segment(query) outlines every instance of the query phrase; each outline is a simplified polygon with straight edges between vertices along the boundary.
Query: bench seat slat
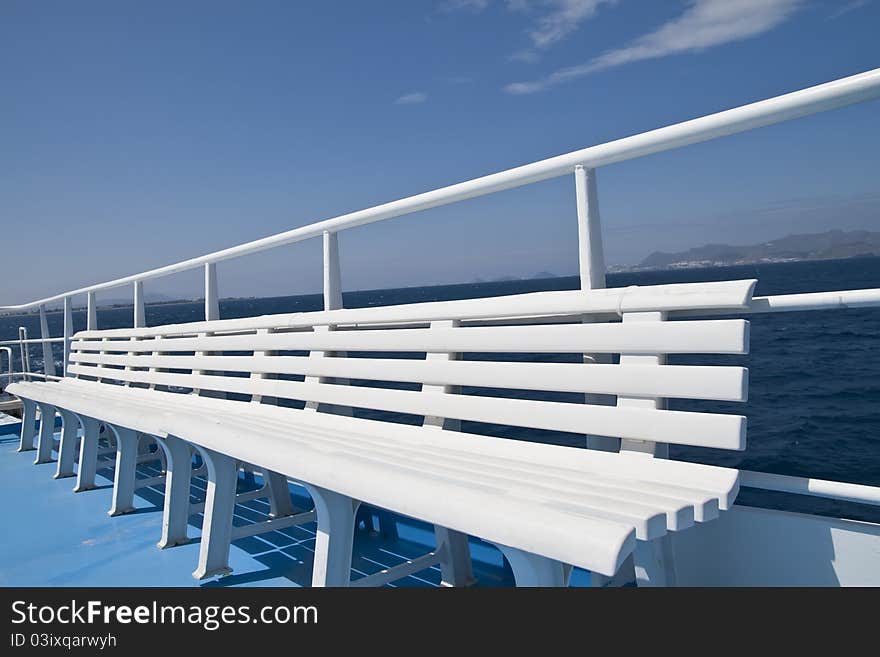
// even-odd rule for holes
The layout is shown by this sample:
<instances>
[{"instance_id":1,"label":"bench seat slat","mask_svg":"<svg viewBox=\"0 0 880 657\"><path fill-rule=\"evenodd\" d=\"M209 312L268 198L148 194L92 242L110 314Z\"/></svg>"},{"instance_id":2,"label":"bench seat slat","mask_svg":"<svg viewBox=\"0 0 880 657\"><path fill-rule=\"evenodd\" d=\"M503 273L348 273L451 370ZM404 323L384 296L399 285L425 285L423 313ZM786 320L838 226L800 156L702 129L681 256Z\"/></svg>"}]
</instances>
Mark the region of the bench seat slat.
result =
<instances>
[{"instance_id":1,"label":"bench seat slat","mask_svg":"<svg viewBox=\"0 0 880 657\"><path fill-rule=\"evenodd\" d=\"M187 388L249 394L420 415L436 415L450 418L539 429L592 434L716 448L745 449L745 417L736 415L645 409L634 409L592 405L388 389L281 380L259 380L250 378L156 372L138 372L81 366L71 366L68 371L73 373Z\"/></svg>"},{"instance_id":2,"label":"bench seat slat","mask_svg":"<svg viewBox=\"0 0 880 657\"><path fill-rule=\"evenodd\" d=\"M144 337L285 327L290 328L320 325L362 325L416 322L427 323L440 320L476 320L484 318L545 317L549 316L702 309L741 309L749 303L757 280L746 280L597 289L586 292L580 290L539 292L488 298L405 304L377 307L283 314L137 328L95 330L78 333L83 338L106 337Z\"/></svg>"},{"instance_id":3,"label":"bench seat slat","mask_svg":"<svg viewBox=\"0 0 880 657\"><path fill-rule=\"evenodd\" d=\"M619 454L485 436L476 441L470 439L473 434L438 430L421 432L418 427L361 418L357 418L358 427L373 425L372 431L352 430L351 417L327 414L301 413L295 409L262 404L256 414L247 402L235 402L230 412L229 400L102 384L97 391L95 383L76 379L64 379L47 387L37 382L38 394L69 403L75 398L89 404L94 398L111 400L123 404L139 397L152 408L171 412L184 407L203 414L224 417L230 414L236 417L247 415L249 422L273 427L282 434L289 432L292 422L318 434L329 429L337 436L348 436L350 440L382 443L383 437L395 441L394 445L411 445L421 451L441 456L451 449L466 453L478 463L484 456L496 463L503 462L514 467L526 466L528 473L546 465L557 476L564 472L575 481L589 471L591 481L597 482L620 476L639 481L639 485L663 495L672 491L689 499L718 498L721 509L728 509L734 502L737 471L728 468L663 459L618 460ZM653 489L656 483L663 489Z\"/></svg>"},{"instance_id":4,"label":"bench seat slat","mask_svg":"<svg viewBox=\"0 0 880 657\"><path fill-rule=\"evenodd\" d=\"M742 319L675 322L664 322L656 326L616 323L473 327L438 329L381 329L350 331L306 331L252 335L209 336L198 338L158 338L147 341L111 340L99 342L74 339L72 348L78 350L121 352L228 351L357 351L394 352L563 353L692 353L745 354L748 349L748 323Z\"/></svg>"},{"instance_id":5,"label":"bench seat slat","mask_svg":"<svg viewBox=\"0 0 880 657\"><path fill-rule=\"evenodd\" d=\"M161 417L167 430L182 438L258 464L270 457L273 464L288 462L289 467L279 469L292 477L326 486L321 477L342 477L353 490L343 492L375 504L447 526L505 544L513 544L609 575L631 547L631 538L626 536L618 519L647 528L655 520L649 509L651 496L642 492L645 507L638 521L640 502L568 487L548 478L531 486L517 473L495 468L491 459L481 464L490 482L473 476L473 471L447 458L420 463L415 450L396 460L392 449L379 450L347 439L345 435L330 439L326 429L335 425L348 427L348 436L358 435L375 440L375 421L311 413L302 423L289 421L306 413L277 407L255 409L249 404L239 403L249 411L223 415L211 413L221 404L225 407L235 402L81 382L16 384L16 393L31 397L45 395L55 404L63 400L82 411L90 405L104 413L125 414L138 430L155 431L156 424L141 424L149 417ZM529 466L536 454L572 453L595 463L579 475L588 481L595 472L605 472L596 478L610 479L602 463L609 456L616 458L618 472L631 470L633 474L616 482L619 487L629 486L635 494L643 488L639 475L647 470L633 457L523 443L532 458L522 460L521 466ZM456 449L467 449L469 453L504 454L504 460L511 460L507 449L498 451L503 440L481 436L448 434ZM397 425L394 432L418 443L432 443L435 435L449 432ZM683 470L725 473L728 486L735 486L734 471L691 464L678 464ZM263 427L252 418L270 416L287 417L289 422ZM454 491L453 499L420 499L426 489L435 493ZM658 513L670 508L669 499L658 495L654 507ZM602 545L591 544L584 531L600 532ZM413 507L410 493L413 485L420 500ZM309 425L326 427L324 437L314 432ZM553 546L549 543L567 535L565 545ZM658 472L677 464L659 462ZM577 472L570 459L566 459L568 473ZM553 529L542 531L543 522L555 524ZM373 424L365 430L357 432L356 427ZM519 523L521 512L530 517ZM370 473L383 479L380 485ZM518 518L504 521L504 515Z\"/></svg>"},{"instance_id":6,"label":"bench seat slat","mask_svg":"<svg viewBox=\"0 0 880 657\"><path fill-rule=\"evenodd\" d=\"M81 364L273 374L281 374L419 383L430 385L458 385L478 387L501 387L512 389L575 392L637 396L745 401L748 373L743 367L723 366L635 366L600 364L586 366L581 363L525 363L517 362L364 358L322 359L293 356L170 356L103 354L72 352L71 363ZM91 374L86 369L75 369L70 373Z\"/></svg>"},{"instance_id":7,"label":"bench seat slat","mask_svg":"<svg viewBox=\"0 0 880 657\"><path fill-rule=\"evenodd\" d=\"M666 460L647 460L643 467L629 463L623 471L615 454L481 436L488 440L472 441L469 434L445 431L420 431L418 427L358 418L354 427L374 426L373 431L353 430L350 417L322 414L304 414L290 408L262 405L257 413L244 402L233 402L232 412L226 400L142 389L105 386L97 391L93 382L66 378L59 386L67 393L85 398L97 395L123 402L137 396L152 406L170 411L186 406L203 413L240 416L247 413L248 421L283 432L289 431L292 422L319 436L328 431L354 442L363 442L403 449L407 446L421 454L432 454L443 459L451 450L467 454L472 462L484 464L483 456L489 457L493 463L513 468L524 468L527 476L546 466L555 478L565 475L568 481L579 482L585 472L589 472L591 482L612 485L618 475L638 480L640 485L663 496L690 499L703 494L707 499L729 491L735 471L725 468ZM480 451L483 445L488 445L487 451ZM660 488L652 488L658 481ZM503 443L503 452L497 448Z\"/></svg>"}]
</instances>

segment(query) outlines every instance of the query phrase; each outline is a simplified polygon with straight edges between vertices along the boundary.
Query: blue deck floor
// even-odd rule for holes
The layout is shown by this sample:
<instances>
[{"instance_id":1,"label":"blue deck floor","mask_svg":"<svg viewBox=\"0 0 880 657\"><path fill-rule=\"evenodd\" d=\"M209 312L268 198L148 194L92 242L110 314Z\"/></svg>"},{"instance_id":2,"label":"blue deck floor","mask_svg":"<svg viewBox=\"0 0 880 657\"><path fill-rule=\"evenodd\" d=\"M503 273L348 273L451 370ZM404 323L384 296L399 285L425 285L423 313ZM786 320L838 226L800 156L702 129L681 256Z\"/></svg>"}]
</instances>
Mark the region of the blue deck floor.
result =
<instances>
[{"instance_id":1,"label":"blue deck floor","mask_svg":"<svg viewBox=\"0 0 880 657\"><path fill-rule=\"evenodd\" d=\"M199 540L161 551L156 546L161 530L163 495L161 487L139 489L133 513L111 518L107 515L112 493L112 454L99 466L98 489L73 494L74 478L54 479L56 462L34 465L35 451L19 453L16 426L1 428L15 433L0 434L0 486L5 534L0 543L0 586L307 586L311 577L315 524L288 528L234 541L230 555L231 576L199 582L191 577L197 563ZM352 571L353 579L388 568L433 549L433 532L429 526L410 519L393 516L384 520L385 533L361 527L356 534ZM472 539L471 549L478 586L512 585L512 576L498 549ZM269 506L267 500L255 500L236 506L234 525L268 519ZM394 582L394 586L436 586L439 582L439 569L435 567ZM294 501L303 509L309 504L304 489L291 485ZM201 516L191 517L190 536L199 536ZM144 464L139 476L157 475L156 465ZM586 584L587 574L576 570L572 584ZM204 481L196 479L192 492L196 498L204 487ZM249 485L242 477L241 486ZM364 520L370 521L369 509Z\"/></svg>"}]
</instances>

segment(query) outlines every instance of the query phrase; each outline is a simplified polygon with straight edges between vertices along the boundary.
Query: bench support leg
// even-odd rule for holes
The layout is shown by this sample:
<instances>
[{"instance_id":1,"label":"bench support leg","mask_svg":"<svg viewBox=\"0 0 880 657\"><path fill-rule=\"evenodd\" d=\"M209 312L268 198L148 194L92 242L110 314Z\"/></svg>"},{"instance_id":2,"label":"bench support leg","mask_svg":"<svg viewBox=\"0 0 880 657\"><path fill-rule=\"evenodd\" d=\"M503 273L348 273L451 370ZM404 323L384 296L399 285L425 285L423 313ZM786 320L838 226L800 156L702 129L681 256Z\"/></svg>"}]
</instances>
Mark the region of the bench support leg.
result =
<instances>
[{"instance_id":1,"label":"bench support leg","mask_svg":"<svg viewBox=\"0 0 880 657\"><path fill-rule=\"evenodd\" d=\"M467 535L457 531L435 525L435 533L437 550L441 557L440 565L441 571L441 586L454 587L470 586L475 583Z\"/></svg>"},{"instance_id":2,"label":"bench support leg","mask_svg":"<svg viewBox=\"0 0 880 657\"><path fill-rule=\"evenodd\" d=\"M668 535L652 541L637 541L634 556L635 578L638 587L675 586L675 575L673 563L672 547Z\"/></svg>"},{"instance_id":3,"label":"bench support leg","mask_svg":"<svg viewBox=\"0 0 880 657\"><path fill-rule=\"evenodd\" d=\"M317 514L317 528L313 569L312 587L346 587L350 585L355 516L360 502L349 497L314 485L305 485L313 500Z\"/></svg>"},{"instance_id":4,"label":"bench support leg","mask_svg":"<svg viewBox=\"0 0 880 657\"><path fill-rule=\"evenodd\" d=\"M516 586L521 587L568 587L571 569L565 566L562 562L518 549L505 546L497 545L510 564L514 575Z\"/></svg>"},{"instance_id":5,"label":"bench support leg","mask_svg":"<svg viewBox=\"0 0 880 657\"><path fill-rule=\"evenodd\" d=\"M80 492L94 488L96 473L100 423L93 418L81 417L80 420L83 426L83 436L80 443L80 453L78 463L77 482L73 492Z\"/></svg>"},{"instance_id":6,"label":"bench support leg","mask_svg":"<svg viewBox=\"0 0 880 657\"><path fill-rule=\"evenodd\" d=\"M37 457L34 463L39 464L51 462L54 443L54 434L56 410L54 406L42 403L38 403L41 415L37 451Z\"/></svg>"},{"instance_id":7,"label":"bench support leg","mask_svg":"<svg viewBox=\"0 0 880 657\"><path fill-rule=\"evenodd\" d=\"M70 477L74 476L74 462L76 453L78 434L80 423L78 418L72 412L62 409L60 412L62 419L62 431L57 468L55 476L56 479Z\"/></svg>"},{"instance_id":8,"label":"bench support leg","mask_svg":"<svg viewBox=\"0 0 880 657\"><path fill-rule=\"evenodd\" d=\"M263 473L264 483L268 488L269 492L270 512L270 517L275 518L289 516L295 513L286 476L264 468Z\"/></svg>"},{"instance_id":9,"label":"bench support leg","mask_svg":"<svg viewBox=\"0 0 880 657\"><path fill-rule=\"evenodd\" d=\"M22 418L22 424L20 438L19 452L30 451L35 449L36 425L36 402L28 399L21 398L23 407Z\"/></svg>"},{"instance_id":10,"label":"bench support leg","mask_svg":"<svg viewBox=\"0 0 880 657\"><path fill-rule=\"evenodd\" d=\"M138 433L130 429L119 427L113 427L117 442L117 447L112 506L108 514L114 516L128 513L134 510L134 497L138 449Z\"/></svg>"},{"instance_id":11,"label":"bench support leg","mask_svg":"<svg viewBox=\"0 0 880 657\"><path fill-rule=\"evenodd\" d=\"M155 439L165 457L165 470L166 474L162 532L158 547L162 549L188 542L187 528L190 511L190 498L192 471L192 453L189 444L182 440L173 436L169 436L164 439Z\"/></svg>"},{"instance_id":12,"label":"bench support leg","mask_svg":"<svg viewBox=\"0 0 880 657\"><path fill-rule=\"evenodd\" d=\"M197 448L205 463L207 471L207 487L198 565L192 576L199 579L231 573L228 562L232 530L232 522L238 477L237 462L234 458L205 448Z\"/></svg>"}]
</instances>

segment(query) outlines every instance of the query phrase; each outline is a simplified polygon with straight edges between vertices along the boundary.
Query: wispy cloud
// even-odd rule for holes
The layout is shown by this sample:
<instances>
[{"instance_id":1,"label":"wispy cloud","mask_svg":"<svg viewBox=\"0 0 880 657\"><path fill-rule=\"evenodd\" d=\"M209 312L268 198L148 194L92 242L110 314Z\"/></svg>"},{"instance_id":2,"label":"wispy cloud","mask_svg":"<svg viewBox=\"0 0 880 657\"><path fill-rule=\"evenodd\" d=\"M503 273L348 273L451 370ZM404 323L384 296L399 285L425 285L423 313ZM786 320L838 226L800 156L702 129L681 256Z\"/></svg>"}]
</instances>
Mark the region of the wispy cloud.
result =
<instances>
[{"instance_id":1,"label":"wispy cloud","mask_svg":"<svg viewBox=\"0 0 880 657\"><path fill-rule=\"evenodd\" d=\"M401 105L421 104L427 101L428 97L427 93L419 91L417 92L411 92L398 97L394 102L394 104Z\"/></svg>"},{"instance_id":2,"label":"wispy cloud","mask_svg":"<svg viewBox=\"0 0 880 657\"><path fill-rule=\"evenodd\" d=\"M513 94L525 94L538 92L550 87L597 72L632 62L663 57L676 54L701 51L716 46L757 36L770 30L787 20L802 5L802 0L690 0L689 5L682 14L621 48L610 50L583 64L559 70L542 79L511 84L505 87L506 92Z\"/></svg>"},{"instance_id":3,"label":"wispy cloud","mask_svg":"<svg viewBox=\"0 0 880 657\"><path fill-rule=\"evenodd\" d=\"M445 0L440 6L444 11L468 10L474 11L476 12L484 10L490 4L490 0Z\"/></svg>"},{"instance_id":4,"label":"wispy cloud","mask_svg":"<svg viewBox=\"0 0 880 657\"><path fill-rule=\"evenodd\" d=\"M539 52L563 40L577 30L583 22L593 17L601 6L615 4L620 0L504 0L504 4L509 11L527 15L532 24L526 31L532 46L512 54L509 59L517 61L532 62L539 60ZM441 6L445 11L467 10L478 12L485 10L490 4L490 0L446 0Z\"/></svg>"},{"instance_id":5,"label":"wispy cloud","mask_svg":"<svg viewBox=\"0 0 880 657\"><path fill-rule=\"evenodd\" d=\"M539 4L548 10L538 18L534 28L529 31L529 36L536 48L546 48L564 39L577 30L584 21L592 18L603 4L614 4L618 0L545 0ZM521 1L507 4L513 10L532 7Z\"/></svg>"},{"instance_id":6,"label":"wispy cloud","mask_svg":"<svg viewBox=\"0 0 880 657\"><path fill-rule=\"evenodd\" d=\"M833 12L827 17L830 19L835 19L846 14L869 4L869 0L851 0Z\"/></svg>"}]
</instances>

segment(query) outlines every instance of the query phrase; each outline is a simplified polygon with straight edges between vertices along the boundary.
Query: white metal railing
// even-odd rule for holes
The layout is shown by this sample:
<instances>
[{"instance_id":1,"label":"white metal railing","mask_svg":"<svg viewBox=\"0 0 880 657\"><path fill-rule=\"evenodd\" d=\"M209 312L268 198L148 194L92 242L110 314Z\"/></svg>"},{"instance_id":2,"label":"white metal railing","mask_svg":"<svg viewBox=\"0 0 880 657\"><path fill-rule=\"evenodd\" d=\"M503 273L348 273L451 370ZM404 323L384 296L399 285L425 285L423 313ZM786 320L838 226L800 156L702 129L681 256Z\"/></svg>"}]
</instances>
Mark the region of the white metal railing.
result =
<instances>
[{"instance_id":1,"label":"white metal railing","mask_svg":"<svg viewBox=\"0 0 880 657\"><path fill-rule=\"evenodd\" d=\"M579 270L582 289L605 288L605 272L595 168L766 126L880 97L880 68L758 102L572 152L318 222L180 262L17 305L0 306L0 312L20 311L39 308L42 339L9 341L20 345L25 376L30 376L26 344L41 342L45 365L44 378L55 379L51 342L63 341L65 371L73 332L72 300L75 295L87 294L87 329L98 329L96 292L132 284L133 295L133 326L145 326L144 281L204 267L205 319L220 319L216 263L321 236L324 243L324 303L326 311L342 307L340 267L337 233L342 230L381 221L574 173L579 241ZM757 297L743 312L756 313L880 306L880 289ZM851 484L805 486L802 479L772 475L761 478L758 473L746 473L744 484L767 488L787 486L787 490L827 496L871 502L880 490L839 492ZM47 304L63 300L64 337L50 338L46 318Z\"/></svg>"}]
</instances>

